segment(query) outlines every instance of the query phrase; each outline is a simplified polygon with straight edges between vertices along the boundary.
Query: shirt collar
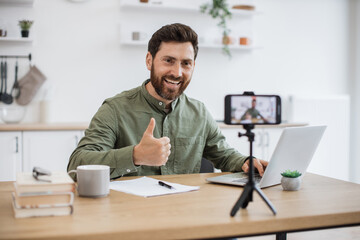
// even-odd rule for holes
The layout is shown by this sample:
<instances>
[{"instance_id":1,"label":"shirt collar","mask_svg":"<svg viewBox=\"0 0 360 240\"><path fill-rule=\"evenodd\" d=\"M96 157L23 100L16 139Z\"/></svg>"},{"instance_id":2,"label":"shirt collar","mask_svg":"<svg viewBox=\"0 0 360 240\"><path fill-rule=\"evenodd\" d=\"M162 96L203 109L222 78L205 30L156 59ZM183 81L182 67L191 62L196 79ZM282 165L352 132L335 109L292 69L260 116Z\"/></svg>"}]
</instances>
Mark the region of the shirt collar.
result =
<instances>
[{"instance_id":1,"label":"shirt collar","mask_svg":"<svg viewBox=\"0 0 360 240\"><path fill-rule=\"evenodd\" d=\"M146 88L146 84L150 82L150 79L148 79L144 81L141 87L141 91L145 98L148 102L150 105L163 112L166 113L166 108L165 110L166 104L163 102L158 100L151 95L150 94L147 90ZM170 105L171 105L172 112L175 108L175 106L176 106L179 99L180 98L176 98Z\"/></svg>"}]
</instances>

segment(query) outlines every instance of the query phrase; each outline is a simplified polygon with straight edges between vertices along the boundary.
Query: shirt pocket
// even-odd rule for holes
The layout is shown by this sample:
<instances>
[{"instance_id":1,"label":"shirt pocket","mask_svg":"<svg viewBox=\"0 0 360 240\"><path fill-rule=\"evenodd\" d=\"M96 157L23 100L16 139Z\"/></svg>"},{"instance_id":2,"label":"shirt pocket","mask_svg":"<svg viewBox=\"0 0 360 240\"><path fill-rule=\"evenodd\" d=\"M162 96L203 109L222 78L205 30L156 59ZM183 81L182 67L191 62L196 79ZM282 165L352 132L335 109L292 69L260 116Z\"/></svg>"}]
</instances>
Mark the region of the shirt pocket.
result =
<instances>
[{"instance_id":1,"label":"shirt pocket","mask_svg":"<svg viewBox=\"0 0 360 240\"><path fill-rule=\"evenodd\" d=\"M174 169L176 174L189 173L199 173L201 165L201 161L204 149L204 142L203 137L199 136L194 137L181 137L175 138L174 146L175 156L174 165Z\"/></svg>"}]
</instances>

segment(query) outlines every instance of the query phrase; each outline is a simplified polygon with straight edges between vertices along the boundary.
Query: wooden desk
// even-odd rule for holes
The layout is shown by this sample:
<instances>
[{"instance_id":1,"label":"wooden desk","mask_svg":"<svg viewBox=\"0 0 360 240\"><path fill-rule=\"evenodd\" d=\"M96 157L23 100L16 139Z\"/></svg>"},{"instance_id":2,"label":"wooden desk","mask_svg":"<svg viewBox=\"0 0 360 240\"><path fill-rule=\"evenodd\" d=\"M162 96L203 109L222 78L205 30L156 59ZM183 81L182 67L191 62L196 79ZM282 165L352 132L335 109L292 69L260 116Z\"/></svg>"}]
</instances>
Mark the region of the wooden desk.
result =
<instances>
[{"instance_id":1,"label":"wooden desk","mask_svg":"<svg viewBox=\"0 0 360 240\"><path fill-rule=\"evenodd\" d=\"M284 192L280 185L262 190L277 208L278 213L275 217L258 195L254 193L254 201L249 203L247 209L240 209L235 217L230 217L230 211L240 194L243 188L206 183L205 178L222 173L178 175L164 176L155 176L155 178L188 185L197 185L201 187L199 191L148 198L140 197L119 192L112 191L108 197L99 199L80 198L76 197L74 204L75 210L73 216L18 219L14 218L11 201L12 182L0 182L0 239L108 239L189 239L234 236L247 236L274 233L360 225L360 185L311 174L305 174L301 191L291 192Z\"/></svg>"}]
</instances>

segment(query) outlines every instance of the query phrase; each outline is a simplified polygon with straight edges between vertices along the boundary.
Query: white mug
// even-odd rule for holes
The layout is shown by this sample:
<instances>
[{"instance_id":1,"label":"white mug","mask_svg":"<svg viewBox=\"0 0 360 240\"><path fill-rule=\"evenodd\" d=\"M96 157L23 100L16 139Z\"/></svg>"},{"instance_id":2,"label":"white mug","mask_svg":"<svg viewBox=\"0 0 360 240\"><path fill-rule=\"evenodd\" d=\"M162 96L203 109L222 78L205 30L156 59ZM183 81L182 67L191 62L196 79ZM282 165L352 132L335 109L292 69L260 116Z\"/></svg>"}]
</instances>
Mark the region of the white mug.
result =
<instances>
[{"instance_id":1,"label":"white mug","mask_svg":"<svg viewBox=\"0 0 360 240\"><path fill-rule=\"evenodd\" d=\"M67 173L71 173L75 172L77 175L77 189L79 196L86 197L106 197L109 193L110 171L109 166L105 165L82 165L78 166L76 170L72 170Z\"/></svg>"}]
</instances>

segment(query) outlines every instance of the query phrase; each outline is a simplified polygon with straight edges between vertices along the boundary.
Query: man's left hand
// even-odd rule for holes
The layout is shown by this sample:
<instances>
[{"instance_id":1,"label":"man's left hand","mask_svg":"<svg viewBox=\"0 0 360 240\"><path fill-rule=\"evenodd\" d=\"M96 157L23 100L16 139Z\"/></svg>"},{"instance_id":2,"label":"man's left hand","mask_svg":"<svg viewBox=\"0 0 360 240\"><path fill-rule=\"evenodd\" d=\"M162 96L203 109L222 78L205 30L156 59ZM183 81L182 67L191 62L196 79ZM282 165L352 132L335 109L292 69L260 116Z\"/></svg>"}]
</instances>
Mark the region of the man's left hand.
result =
<instances>
[{"instance_id":1,"label":"man's left hand","mask_svg":"<svg viewBox=\"0 0 360 240\"><path fill-rule=\"evenodd\" d=\"M268 162L260 159L254 158L253 159L254 168L256 168L261 176L263 176L264 171L266 167L268 164ZM246 160L242 167L242 169L245 173L249 172L250 168L249 164L249 160L250 159Z\"/></svg>"}]
</instances>

